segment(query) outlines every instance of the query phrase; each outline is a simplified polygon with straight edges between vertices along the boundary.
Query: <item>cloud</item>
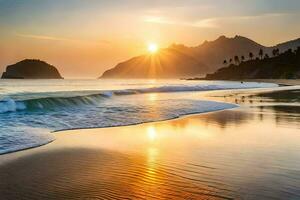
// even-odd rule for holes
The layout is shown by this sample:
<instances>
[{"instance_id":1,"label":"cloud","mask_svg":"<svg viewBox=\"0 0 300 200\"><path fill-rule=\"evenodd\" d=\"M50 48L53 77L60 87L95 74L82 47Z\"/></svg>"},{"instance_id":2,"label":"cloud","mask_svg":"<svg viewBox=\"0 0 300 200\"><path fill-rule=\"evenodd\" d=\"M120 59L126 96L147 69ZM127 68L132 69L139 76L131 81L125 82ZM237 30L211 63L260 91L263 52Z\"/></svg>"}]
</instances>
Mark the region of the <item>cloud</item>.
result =
<instances>
[{"instance_id":1,"label":"cloud","mask_svg":"<svg viewBox=\"0 0 300 200\"><path fill-rule=\"evenodd\" d=\"M58 41L68 42L77 43L87 44L94 45L101 45L106 44L106 45L110 44L110 42L105 40L97 41L93 41L79 40L67 38L61 37L57 37L45 35L26 34L21 33L15 33L14 35L19 37L32 39L41 40Z\"/></svg>"},{"instance_id":2,"label":"cloud","mask_svg":"<svg viewBox=\"0 0 300 200\"><path fill-rule=\"evenodd\" d=\"M148 16L144 17L144 22L152 23L165 24L173 25L188 26L200 28L217 28L221 27L223 22L250 20L253 20L265 18L270 18L281 17L286 16L291 14L289 13L268 13L259 15L239 16L219 17L211 18L207 18L189 22L187 21L175 20L171 20L165 17Z\"/></svg>"},{"instance_id":3,"label":"cloud","mask_svg":"<svg viewBox=\"0 0 300 200\"><path fill-rule=\"evenodd\" d=\"M67 39L69 38L52 37L54 36L41 35L25 34L19 33L15 33L16 36L20 37L33 39L44 40L60 41L66 41L75 42L78 40Z\"/></svg>"},{"instance_id":4,"label":"cloud","mask_svg":"<svg viewBox=\"0 0 300 200\"><path fill-rule=\"evenodd\" d=\"M238 16L226 17L222 19L233 20L249 20L254 19L269 18L280 17L284 16L291 15L290 13L264 13L266 14L256 15L242 16Z\"/></svg>"},{"instance_id":5,"label":"cloud","mask_svg":"<svg viewBox=\"0 0 300 200\"><path fill-rule=\"evenodd\" d=\"M194 22L176 21L171 20L164 18L160 17L149 16L145 17L143 21L146 22L150 23L165 24L172 25L189 26L201 28L216 28L217 26L214 19L205 19Z\"/></svg>"},{"instance_id":6,"label":"cloud","mask_svg":"<svg viewBox=\"0 0 300 200\"><path fill-rule=\"evenodd\" d=\"M214 18L207 18L209 19L205 19L192 23L191 25L195 27L204 28L217 28L219 27Z\"/></svg>"}]
</instances>

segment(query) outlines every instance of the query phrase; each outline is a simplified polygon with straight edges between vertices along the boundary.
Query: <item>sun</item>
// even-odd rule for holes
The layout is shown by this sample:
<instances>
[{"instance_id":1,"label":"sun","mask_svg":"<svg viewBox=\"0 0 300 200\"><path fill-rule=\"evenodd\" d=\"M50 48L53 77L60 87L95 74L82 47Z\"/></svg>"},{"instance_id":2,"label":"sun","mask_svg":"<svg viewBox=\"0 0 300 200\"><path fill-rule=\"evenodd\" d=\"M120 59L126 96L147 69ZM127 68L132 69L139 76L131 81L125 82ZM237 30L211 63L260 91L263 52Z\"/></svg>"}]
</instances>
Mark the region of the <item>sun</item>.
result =
<instances>
[{"instance_id":1,"label":"sun","mask_svg":"<svg viewBox=\"0 0 300 200\"><path fill-rule=\"evenodd\" d=\"M151 53L156 53L158 50L159 49L157 44L155 43L149 43L148 46L148 51Z\"/></svg>"}]
</instances>

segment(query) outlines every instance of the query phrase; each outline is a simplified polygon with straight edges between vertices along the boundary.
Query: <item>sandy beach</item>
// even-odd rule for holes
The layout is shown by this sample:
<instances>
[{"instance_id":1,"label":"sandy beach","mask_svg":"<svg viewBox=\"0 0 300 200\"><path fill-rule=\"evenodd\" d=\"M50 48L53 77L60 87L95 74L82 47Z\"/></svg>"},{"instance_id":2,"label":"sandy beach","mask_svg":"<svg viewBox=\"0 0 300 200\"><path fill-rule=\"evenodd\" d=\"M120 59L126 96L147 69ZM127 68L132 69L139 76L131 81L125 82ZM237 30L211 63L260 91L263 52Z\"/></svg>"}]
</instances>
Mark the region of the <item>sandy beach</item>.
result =
<instances>
[{"instance_id":1,"label":"sandy beach","mask_svg":"<svg viewBox=\"0 0 300 200\"><path fill-rule=\"evenodd\" d=\"M221 101L232 102L241 105L239 108L202 114L192 115L173 120L122 127L64 131L55 133L56 140L49 144L36 148L0 156L0 199L10 200L19 199L172 199L300 199L300 194L300 153L300 112L299 85L285 88L260 92L253 90L209 93L209 98Z\"/></svg>"}]
</instances>

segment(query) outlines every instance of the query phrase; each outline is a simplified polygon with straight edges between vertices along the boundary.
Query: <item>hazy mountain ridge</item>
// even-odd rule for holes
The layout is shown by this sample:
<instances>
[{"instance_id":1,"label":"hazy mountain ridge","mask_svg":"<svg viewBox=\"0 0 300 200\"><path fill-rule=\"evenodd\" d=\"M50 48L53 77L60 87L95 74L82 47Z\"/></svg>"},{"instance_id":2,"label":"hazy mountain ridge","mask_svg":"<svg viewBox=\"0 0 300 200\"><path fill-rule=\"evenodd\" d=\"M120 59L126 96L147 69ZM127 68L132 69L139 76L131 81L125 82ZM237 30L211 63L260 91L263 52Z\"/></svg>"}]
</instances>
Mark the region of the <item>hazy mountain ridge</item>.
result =
<instances>
[{"instance_id":1,"label":"hazy mountain ridge","mask_svg":"<svg viewBox=\"0 0 300 200\"><path fill-rule=\"evenodd\" d=\"M111 69L104 72L101 78L158 78L156 77L163 78L186 77L191 76L195 74L201 75L203 68L209 68L199 60L194 58L191 54L180 51L172 48L160 50L159 54L153 55L152 54L139 56L130 59L130 60L120 63L114 68ZM174 65L177 68L173 68Z\"/></svg>"},{"instance_id":2,"label":"hazy mountain ridge","mask_svg":"<svg viewBox=\"0 0 300 200\"><path fill-rule=\"evenodd\" d=\"M248 57L249 52L252 52L257 58L259 49L263 49L265 53L271 53L274 48L279 48L280 51L284 51L290 48L293 49L300 45L300 39L293 40L270 47L264 46L248 38L241 36L236 36L232 38L228 38L224 36L220 36L219 38L213 41L206 41L201 45L194 47L190 47L180 44L174 44L167 48L162 50L158 53L153 55L142 55L128 60L118 64L117 66L104 72L101 78L179 78L193 76L202 76L208 73L211 73L222 67L223 60L232 58L236 55L241 56ZM174 59L173 61L165 62L167 55L172 55L169 59ZM161 64L156 67L154 65L153 60Z\"/></svg>"}]
</instances>

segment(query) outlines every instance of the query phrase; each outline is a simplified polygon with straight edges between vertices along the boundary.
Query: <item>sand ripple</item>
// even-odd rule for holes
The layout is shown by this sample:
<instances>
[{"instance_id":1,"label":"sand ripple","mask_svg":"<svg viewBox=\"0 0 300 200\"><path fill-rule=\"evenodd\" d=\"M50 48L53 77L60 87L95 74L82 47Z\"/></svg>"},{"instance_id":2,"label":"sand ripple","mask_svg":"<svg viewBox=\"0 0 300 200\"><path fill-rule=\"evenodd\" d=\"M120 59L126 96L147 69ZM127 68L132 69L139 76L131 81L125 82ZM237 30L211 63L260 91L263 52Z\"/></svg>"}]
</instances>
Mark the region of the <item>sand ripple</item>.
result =
<instances>
[{"instance_id":1,"label":"sand ripple","mask_svg":"<svg viewBox=\"0 0 300 200\"><path fill-rule=\"evenodd\" d=\"M1 168L0 175L0 191L1 199L98 199L231 199L236 198L233 188L212 175L217 169L207 166L189 165L187 170L186 165L180 165L180 163L175 167L170 163L159 163L155 162L149 163L141 156L136 157L115 153L96 150L65 150L46 153L23 158L8 164Z\"/></svg>"}]
</instances>

